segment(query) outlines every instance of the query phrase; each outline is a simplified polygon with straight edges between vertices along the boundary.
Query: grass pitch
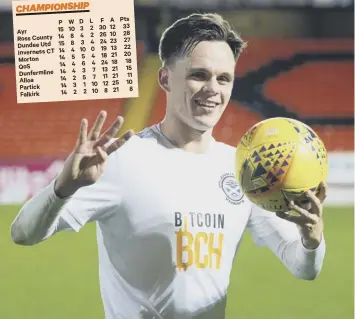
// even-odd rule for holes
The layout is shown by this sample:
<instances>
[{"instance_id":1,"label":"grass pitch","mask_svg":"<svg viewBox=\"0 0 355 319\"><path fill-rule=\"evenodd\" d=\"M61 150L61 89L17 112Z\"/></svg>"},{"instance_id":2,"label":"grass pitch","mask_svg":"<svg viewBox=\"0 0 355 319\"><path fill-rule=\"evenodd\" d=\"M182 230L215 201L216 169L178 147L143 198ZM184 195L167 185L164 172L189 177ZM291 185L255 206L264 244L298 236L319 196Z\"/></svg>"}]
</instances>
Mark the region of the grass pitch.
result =
<instances>
[{"instance_id":1,"label":"grass pitch","mask_svg":"<svg viewBox=\"0 0 355 319\"><path fill-rule=\"evenodd\" d=\"M317 280L308 282L294 278L267 248L259 248L254 245L249 234L246 234L237 257L232 273L228 297L227 319L353 319L354 313L354 239L353 235L354 221L353 207L348 208L327 208L324 212L327 253L322 272ZM79 234L63 232L40 244L32 247L15 246L10 239L10 225L19 210L18 206L0 206L0 250L1 254L0 271L0 319L7 319L104 319L103 309L99 290L97 252L94 224L88 225L81 230Z\"/></svg>"}]
</instances>

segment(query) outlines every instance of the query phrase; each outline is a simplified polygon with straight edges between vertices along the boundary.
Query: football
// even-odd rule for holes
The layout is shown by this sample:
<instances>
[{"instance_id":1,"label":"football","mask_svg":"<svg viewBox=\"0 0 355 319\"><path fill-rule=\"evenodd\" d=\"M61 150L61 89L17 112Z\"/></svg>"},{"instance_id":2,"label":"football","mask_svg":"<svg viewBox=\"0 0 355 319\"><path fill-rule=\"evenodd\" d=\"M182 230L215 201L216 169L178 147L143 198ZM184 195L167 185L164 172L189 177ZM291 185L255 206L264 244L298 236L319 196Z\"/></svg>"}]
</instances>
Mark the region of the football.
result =
<instances>
[{"instance_id":1,"label":"football","mask_svg":"<svg viewBox=\"0 0 355 319\"><path fill-rule=\"evenodd\" d=\"M236 179L244 194L256 205L268 211L275 212L289 212L288 203L291 199L299 203L306 200L305 191L310 190L316 193L321 182L326 180L328 172L328 162L327 153L324 144L314 130L302 122L293 119L277 117L265 120L258 123L249 129L241 139L237 147L235 160L236 164Z\"/></svg>"}]
</instances>

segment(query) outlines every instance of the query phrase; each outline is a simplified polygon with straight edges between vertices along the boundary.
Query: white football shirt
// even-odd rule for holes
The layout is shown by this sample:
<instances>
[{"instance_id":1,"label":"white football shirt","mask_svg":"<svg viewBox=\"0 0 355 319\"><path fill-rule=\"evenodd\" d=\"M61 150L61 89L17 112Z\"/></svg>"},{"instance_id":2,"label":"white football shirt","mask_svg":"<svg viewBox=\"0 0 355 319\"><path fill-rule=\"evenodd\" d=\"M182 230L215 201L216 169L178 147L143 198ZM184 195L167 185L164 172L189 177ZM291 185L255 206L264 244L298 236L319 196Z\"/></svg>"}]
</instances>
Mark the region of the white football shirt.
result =
<instances>
[{"instance_id":1,"label":"white football shirt","mask_svg":"<svg viewBox=\"0 0 355 319\"><path fill-rule=\"evenodd\" d=\"M209 319L224 318L226 296L232 264L244 231L250 230L257 244L269 246L279 258L297 276L311 280L320 272L325 250L324 242L313 252L302 247L299 233L295 225L280 219L273 214L256 209L241 191L234 178L234 164L235 148L213 140L207 153L203 154L190 153L174 147L161 133L157 124L134 136L118 150L110 155L103 175L97 183L81 189L68 199L62 209L56 231L69 227L77 232L89 221L97 221L97 234L100 284L106 319L149 319ZM52 182L43 192L48 192L48 197L55 201Z\"/></svg>"}]
</instances>

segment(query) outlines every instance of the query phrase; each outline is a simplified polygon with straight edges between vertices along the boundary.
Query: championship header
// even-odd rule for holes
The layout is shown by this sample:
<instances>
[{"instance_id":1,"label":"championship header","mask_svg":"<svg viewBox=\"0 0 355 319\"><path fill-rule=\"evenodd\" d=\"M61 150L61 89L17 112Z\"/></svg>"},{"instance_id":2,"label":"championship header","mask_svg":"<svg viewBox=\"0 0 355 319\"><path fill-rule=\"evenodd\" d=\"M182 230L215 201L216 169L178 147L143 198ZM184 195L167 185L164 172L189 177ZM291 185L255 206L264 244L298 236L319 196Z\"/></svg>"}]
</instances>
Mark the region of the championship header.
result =
<instances>
[{"instance_id":1,"label":"championship header","mask_svg":"<svg viewBox=\"0 0 355 319\"><path fill-rule=\"evenodd\" d=\"M65 3L43 4L38 4L24 5L24 4L16 6L16 13L20 13L21 14L25 13L42 12L60 11L77 10L85 10L89 9L90 3L88 2L67 2Z\"/></svg>"}]
</instances>

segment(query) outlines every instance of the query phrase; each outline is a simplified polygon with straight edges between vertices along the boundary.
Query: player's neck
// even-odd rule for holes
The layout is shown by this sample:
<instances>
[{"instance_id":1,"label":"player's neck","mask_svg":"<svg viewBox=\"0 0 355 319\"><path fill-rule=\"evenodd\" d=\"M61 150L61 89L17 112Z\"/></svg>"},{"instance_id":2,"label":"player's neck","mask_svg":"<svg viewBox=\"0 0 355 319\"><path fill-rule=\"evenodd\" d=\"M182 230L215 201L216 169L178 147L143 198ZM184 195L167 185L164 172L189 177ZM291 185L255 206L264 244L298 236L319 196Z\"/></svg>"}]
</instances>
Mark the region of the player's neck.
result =
<instances>
[{"instance_id":1,"label":"player's neck","mask_svg":"<svg viewBox=\"0 0 355 319\"><path fill-rule=\"evenodd\" d=\"M212 140L212 130L202 131L197 130L190 127L183 122L165 117L163 121L160 124L160 129L163 135L175 146L187 152L202 154L207 152L209 150Z\"/></svg>"}]
</instances>

